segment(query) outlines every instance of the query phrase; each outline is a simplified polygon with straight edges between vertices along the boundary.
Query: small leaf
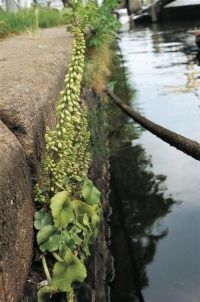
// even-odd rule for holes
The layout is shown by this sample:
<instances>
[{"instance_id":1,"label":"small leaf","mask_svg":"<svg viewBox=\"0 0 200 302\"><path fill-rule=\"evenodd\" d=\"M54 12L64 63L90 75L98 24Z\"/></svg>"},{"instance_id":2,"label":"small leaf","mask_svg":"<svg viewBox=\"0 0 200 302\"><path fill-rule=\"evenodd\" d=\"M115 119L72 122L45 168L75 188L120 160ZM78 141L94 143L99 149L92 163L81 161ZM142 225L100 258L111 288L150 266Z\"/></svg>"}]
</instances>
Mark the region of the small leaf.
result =
<instances>
[{"instance_id":1,"label":"small leaf","mask_svg":"<svg viewBox=\"0 0 200 302\"><path fill-rule=\"evenodd\" d=\"M83 217L83 224L89 228L90 228L88 215L85 213Z\"/></svg>"},{"instance_id":2,"label":"small leaf","mask_svg":"<svg viewBox=\"0 0 200 302\"><path fill-rule=\"evenodd\" d=\"M99 190L93 185L92 181L88 180L86 180L83 185L82 190L82 194L85 200L89 205L98 204L100 201L100 196L101 194Z\"/></svg>"},{"instance_id":3,"label":"small leaf","mask_svg":"<svg viewBox=\"0 0 200 302\"><path fill-rule=\"evenodd\" d=\"M87 230L86 225L85 227L82 223L78 223L80 222L76 219L74 222L74 225L78 227L79 229L83 231L83 232Z\"/></svg>"},{"instance_id":4,"label":"small leaf","mask_svg":"<svg viewBox=\"0 0 200 302\"><path fill-rule=\"evenodd\" d=\"M84 234L85 236L84 235L84 240L81 246L82 252L83 250L82 255L83 259L88 258L86 257L90 256L89 245L90 239L90 235L86 234Z\"/></svg>"},{"instance_id":5,"label":"small leaf","mask_svg":"<svg viewBox=\"0 0 200 302\"><path fill-rule=\"evenodd\" d=\"M73 239L71 238L68 243L67 246L71 251L75 251L77 248L77 247ZM65 249L66 251L66 247L65 245Z\"/></svg>"},{"instance_id":6,"label":"small leaf","mask_svg":"<svg viewBox=\"0 0 200 302\"><path fill-rule=\"evenodd\" d=\"M73 200L72 203L74 209L75 215L77 219L80 223L82 223L82 219L85 213L87 213L87 214L89 218L93 215L94 210L94 208L95 210L97 205L92 205L94 206L89 205L86 203L82 201L78 200Z\"/></svg>"},{"instance_id":7,"label":"small leaf","mask_svg":"<svg viewBox=\"0 0 200 302\"><path fill-rule=\"evenodd\" d=\"M37 237L37 241L39 245L46 241L54 232L55 230L53 226L52 225L48 225L44 227L43 228L43 229L38 232Z\"/></svg>"},{"instance_id":8,"label":"small leaf","mask_svg":"<svg viewBox=\"0 0 200 302\"><path fill-rule=\"evenodd\" d=\"M40 248L43 252L46 251L52 252L58 250L59 246L63 241L63 239L61 235L54 234L52 235L51 235L47 241L40 245Z\"/></svg>"},{"instance_id":9,"label":"small leaf","mask_svg":"<svg viewBox=\"0 0 200 302\"><path fill-rule=\"evenodd\" d=\"M53 270L53 274L52 281L55 286L61 291L71 292L72 290L72 284L75 282L83 282L86 277L86 269L83 263L74 255L73 255L71 251L67 251L64 258L64 262L60 262L55 264Z\"/></svg>"},{"instance_id":10,"label":"small leaf","mask_svg":"<svg viewBox=\"0 0 200 302\"><path fill-rule=\"evenodd\" d=\"M98 226L100 219L100 206L96 204L92 205L89 205L79 200L73 200L73 202L72 202L75 213L76 218L78 222L84 225L90 224L89 225L89 227L92 228L96 227L97 224ZM87 214L87 217L84 215ZM87 220L88 218L88 222Z\"/></svg>"},{"instance_id":11,"label":"small leaf","mask_svg":"<svg viewBox=\"0 0 200 302\"><path fill-rule=\"evenodd\" d=\"M51 214L44 211L45 210L39 210L41 211L37 211L35 214L34 227L38 230L42 229L43 227L47 225L51 225L53 223Z\"/></svg>"},{"instance_id":12,"label":"small leaf","mask_svg":"<svg viewBox=\"0 0 200 302\"><path fill-rule=\"evenodd\" d=\"M50 205L54 222L55 227L66 228L69 223L72 222L74 217L73 208L67 192L64 191L62 192L55 194L51 200L51 205Z\"/></svg>"},{"instance_id":13,"label":"small leaf","mask_svg":"<svg viewBox=\"0 0 200 302\"><path fill-rule=\"evenodd\" d=\"M40 230L37 235L37 242L41 251L43 252L48 251L53 252L51 251L55 251L58 249L59 245L62 241L62 235L61 237L56 229L51 225L47 225Z\"/></svg>"},{"instance_id":14,"label":"small leaf","mask_svg":"<svg viewBox=\"0 0 200 302\"><path fill-rule=\"evenodd\" d=\"M69 242L70 238L69 232L67 230L63 230L62 233L63 242L65 243Z\"/></svg>"},{"instance_id":15,"label":"small leaf","mask_svg":"<svg viewBox=\"0 0 200 302\"><path fill-rule=\"evenodd\" d=\"M75 226L73 226L69 232L69 233L75 244L79 246L82 242L82 240L79 236L78 233L82 232L81 231L80 229Z\"/></svg>"}]
</instances>

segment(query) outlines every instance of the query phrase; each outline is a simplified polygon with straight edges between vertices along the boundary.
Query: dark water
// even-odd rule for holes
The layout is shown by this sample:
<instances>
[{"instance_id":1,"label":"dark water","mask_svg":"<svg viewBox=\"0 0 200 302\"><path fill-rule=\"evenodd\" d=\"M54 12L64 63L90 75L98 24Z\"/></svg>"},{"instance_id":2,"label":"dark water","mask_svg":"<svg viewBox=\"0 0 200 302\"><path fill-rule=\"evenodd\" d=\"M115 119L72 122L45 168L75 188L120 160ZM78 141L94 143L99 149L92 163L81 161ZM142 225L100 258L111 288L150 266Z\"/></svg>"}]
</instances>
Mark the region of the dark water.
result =
<instances>
[{"instance_id":1,"label":"dark water","mask_svg":"<svg viewBox=\"0 0 200 302\"><path fill-rule=\"evenodd\" d=\"M121 117L121 123L118 128L111 158L111 183L112 191L111 196L113 209L112 224L112 248L115 259L116 278L112 286L111 297L112 302L134 302L138 301L153 302L200 302L200 163L165 143L147 131L142 131L134 124L130 124L129 120ZM169 129L192 139L200 141L200 77L199 54L195 45L193 31L195 26L187 23L171 26L144 28L136 28L128 32L121 33L121 39L119 43L129 83L134 90L134 97L128 99L132 107L138 110L147 117ZM118 92L125 100L127 89L123 90L119 88Z\"/></svg>"}]
</instances>

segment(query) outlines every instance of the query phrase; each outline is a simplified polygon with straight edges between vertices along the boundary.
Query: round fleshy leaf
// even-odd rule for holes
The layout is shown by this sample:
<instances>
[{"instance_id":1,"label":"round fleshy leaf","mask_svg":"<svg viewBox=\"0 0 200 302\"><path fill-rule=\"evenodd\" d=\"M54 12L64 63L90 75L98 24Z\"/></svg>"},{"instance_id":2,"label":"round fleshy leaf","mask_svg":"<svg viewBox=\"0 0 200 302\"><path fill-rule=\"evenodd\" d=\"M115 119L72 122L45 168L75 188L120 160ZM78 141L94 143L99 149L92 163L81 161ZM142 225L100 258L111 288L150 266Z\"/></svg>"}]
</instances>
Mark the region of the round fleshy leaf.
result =
<instances>
[{"instance_id":1,"label":"round fleshy leaf","mask_svg":"<svg viewBox=\"0 0 200 302\"><path fill-rule=\"evenodd\" d=\"M83 185L82 190L82 194L87 204L91 205L96 204L98 204L100 201L100 196L101 194L99 190L93 185L92 181L88 180L86 180Z\"/></svg>"},{"instance_id":2,"label":"round fleshy leaf","mask_svg":"<svg viewBox=\"0 0 200 302\"><path fill-rule=\"evenodd\" d=\"M67 241L65 237L67 237L66 236L62 234L62 236L59 231L55 229L52 225L47 225L40 230L37 235L37 242L41 251L43 252L47 251L51 252L55 251L59 249L60 245ZM69 236L68 237L69 239Z\"/></svg>"},{"instance_id":3,"label":"round fleshy leaf","mask_svg":"<svg viewBox=\"0 0 200 302\"><path fill-rule=\"evenodd\" d=\"M72 284L75 282L83 282L87 275L85 266L84 265L75 255L73 255L71 251L67 251L64 258L64 262L58 262L54 265L52 281L55 286L61 291L71 292L72 290Z\"/></svg>"},{"instance_id":4,"label":"round fleshy leaf","mask_svg":"<svg viewBox=\"0 0 200 302\"><path fill-rule=\"evenodd\" d=\"M72 204L70 200L67 192L64 191L56 194L55 194L51 200L51 206L50 204L51 209L55 227L62 228L66 228L69 223L73 221L74 216Z\"/></svg>"},{"instance_id":5,"label":"round fleshy leaf","mask_svg":"<svg viewBox=\"0 0 200 302\"><path fill-rule=\"evenodd\" d=\"M41 230L44 226L48 225L52 225L53 223L51 214L44 211L45 210L39 210L41 211L37 211L35 214L34 226L37 230Z\"/></svg>"}]
</instances>

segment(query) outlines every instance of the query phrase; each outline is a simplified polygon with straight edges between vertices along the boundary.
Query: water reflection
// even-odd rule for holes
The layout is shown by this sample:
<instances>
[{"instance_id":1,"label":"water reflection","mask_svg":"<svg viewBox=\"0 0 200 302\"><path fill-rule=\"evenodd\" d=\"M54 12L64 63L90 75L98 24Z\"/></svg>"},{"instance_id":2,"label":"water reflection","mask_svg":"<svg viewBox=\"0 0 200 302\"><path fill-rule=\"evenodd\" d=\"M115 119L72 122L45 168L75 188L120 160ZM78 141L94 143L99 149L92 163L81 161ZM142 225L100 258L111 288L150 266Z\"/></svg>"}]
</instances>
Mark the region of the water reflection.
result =
<instances>
[{"instance_id":1,"label":"water reflection","mask_svg":"<svg viewBox=\"0 0 200 302\"><path fill-rule=\"evenodd\" d=\"M160 31L159 35L157 25L154 25L153 30L152 39L154 48L158 48L158 44L159 46L161 41L153 37L162 36L163 46L163 50L165 53L168 52L168 47L172 53L174 51L172 62L172 66L178 66L185 65L186 69L184 73L186 77L185 85L184 87L174 88L176 92L180 91L181 92L193 92L198 95L197 90L200 86L200 82L198 76L198 70L196 66L199 62L199 49L195 43L195 36L193 31L188 30L183 31L183 29L179 30L173 29L166 31ZM185 56L185 60L183 56L181 60L174 61L174 57L179 57L179 52L181 55L181 51Z\"/></svg>"},{"instance_id":2,"label":"water reflection","mask_svg":"<svg viewBox=\"0 0 200 302\"><path fill-rule=\"evenodd\" d=\"M180 24L177 23L168 25L165 24L161 25L153 24L151 27L143 28L132 27L133 31L128 35L127 47L129 48L129 40L137 42L135 43L130 43L133 48L126 50L131 54L140 54L145 54L144 61L146 63L145 68L147 68L147 73L151 63L156 65L153 67L160 69L166 68L166 71L175 73L179 71L179 80L171 81L173 85L166 85L166 90L162 93L185 93L190 92L199 98L197 91L200 87L199 72L198 68L200 56L198 47L196 46L194 33L196 26L200 24L196 22L192 24ZM161 81L165 77L160 77ZM183 77L185 81L182 81Z\"/></svg>"},{"instance_id":3,"label":"water reflection","mask_svg":"<svg viewBox=\"0 0 200 302\"><path fill-rule=\"evenodd\" d=\"M161 227L160 220L170 212L175 201L170 197L165 196L166 187L165 184L166 176L162 175L155 175L152 170L151 158L147 156L143 147L139 144L133 145L131 140L140 138L142 130L116 107L111 106L110 111L110 144L111 156L110 160L111 184L111 200L113 212L111 221L112 239L112 249L115 262L115 278L112 285L111 298L112 302L140 302L144 301L142 293L142 288L148 286L149 282L145 267L153 260L158 242L168 234L168 229ZM115 89L115 93L119 95L129 103L134 102L135 106L140 111L139 106L134 101L137 94L134 89L130 89L128 84L125 80L123 66L116 65L116 69L115 73L118 84Z\"/></svg>"},{"instance_id":4,"label":"water reflection","mask_svg":"<svg viewBox=\"0 0 200 302\"><path fill-rule=\"evenodd\" d=\"M139 145L133 146L130 142L122 145L121 151L120 148L117 153L111 157L111 187L112 189L111 198L113 210L112 227L113 236L112 243L112 248L115 260L116 277L112 289L112 302L125 301L142 301L141 289L149 284L146 272L146 265L152 261L156 252L156 248L158 241L165 237L168 232L167 228L163 229L159 223L160 219L169 213L172 206L175 202L171 197L165 197L164 193L165 189L164 182L166 178L164 175L154 175L151 169L151 160L147 157L143 148Z\"/></svg>"},{"instance_id":5,"label":"water reflection","mask_svg":"<svg viewBox=\"0 0 200 302\"><path fill-rule=\"evenodd\" d=\"M115 295L122 297L121 301L138 301L132 297L137 293L145 295L145 302L189 302L200 302L199 284L200 280L200 242L199 238L200 230L199 218L200 214L200 204L199 200L200 192L200 166L198 162L169 146L151 134L147 131L142 131L137 139L128 144L127 136L122 133L120 138L121 144L117 146L118 154L112 154L112 158L124 166L118 171L114 164L113 174L114 179L119 178L118 174L126 174L125 170L130 171L128 180L123 175L115 189L117 194L113 196L113 203L119 202L119 214L113 227L117 229L113 249L119 261L116 266L118 273L123 274L121 278L117 275L118 281L114 288ZM199 97L200 71L198 61L200 56L195 46L194 41L190 41L190 28L178 27L171 27L168 23L167 27L147 28L137 28L134 32L122 33L120 45L131 84L137 89L136 97L138 109L142 108L144 115L156 122L176 132L195 140L200 140ZM129 183L129 188L132 192L141 190L134 200L127 192L128 186L124 187L123 195L120 195L119 187L126 182ZM136 169L135 174L147 183L135 186L136 180L131 181L132 177L131 171ZM123 296L119 288L121 282L125 288L129 296ZM159 205L158 209L155 204L152 209L148 209L148 205L156 199ZM130 158L126 160L129 155L139 159L133 165ZM125 219L120 222L126 226L120 229L119 225L123 212ZM151 197L152 201L146 204L143 200ZM157 179L156 174L168 176L162 177ZM172 200L182 200L180 205ZM154 221L149 221L149 215L153 217ZM166 207L159 209L162 202ZM140 164L141 157L146 163ZM113 297L113 302L118 301L116 297ZM116 249L120 243L120 252ZM122 132L124 127L118 127ZM139 301L144 301L141 295ZM121 200L118 196L126 197ZM132 105L135 109L135 100ZM122 137L126 137L125 143ZM139 210L133 210L137 206ZM121 98L126 99L125 95Z\"/></svg>"}]
</instances>

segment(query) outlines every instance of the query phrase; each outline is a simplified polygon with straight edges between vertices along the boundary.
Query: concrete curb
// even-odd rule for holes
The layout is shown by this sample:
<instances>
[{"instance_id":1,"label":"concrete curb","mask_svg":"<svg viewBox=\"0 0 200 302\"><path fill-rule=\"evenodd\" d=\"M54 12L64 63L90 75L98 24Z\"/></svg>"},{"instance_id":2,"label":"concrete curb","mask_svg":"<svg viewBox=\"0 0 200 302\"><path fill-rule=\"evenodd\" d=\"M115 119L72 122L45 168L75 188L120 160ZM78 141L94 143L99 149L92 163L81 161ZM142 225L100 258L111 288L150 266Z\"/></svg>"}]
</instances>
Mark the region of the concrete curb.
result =
<instances>
[{"instance_id":1,"label":"concrete curb","mask_svg":"<svg viewBox=\"0 0 200 302\"><path fill-rule=\"evenodd\" d=\"M71 35L66 33L65 28L61 27L41 31L39 39L32 39L27 35L11 38L0 42L0 120L0 157L1 161L0 170L0 224L2 231L1 235L0 260L1 269L0 274L0 302L15 302L20 299L30 266L32 251L33 227L33 214L34 214L32 197L33 179L37 181L39 174L39 168L44 148L44 135L46 126L52 126L55 121L55 115L54 113L55 105L59 98L59 93L63 86L67 65L71 55Z\"/></svg>"}]
</instances>

